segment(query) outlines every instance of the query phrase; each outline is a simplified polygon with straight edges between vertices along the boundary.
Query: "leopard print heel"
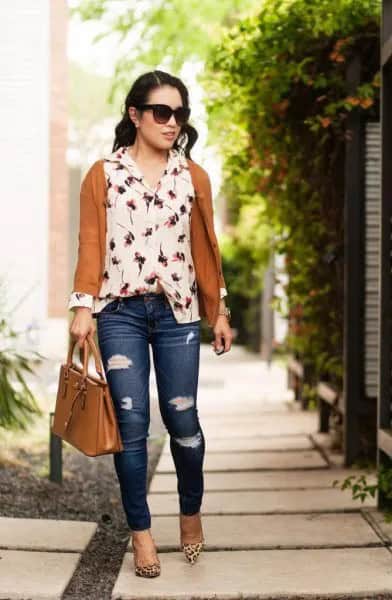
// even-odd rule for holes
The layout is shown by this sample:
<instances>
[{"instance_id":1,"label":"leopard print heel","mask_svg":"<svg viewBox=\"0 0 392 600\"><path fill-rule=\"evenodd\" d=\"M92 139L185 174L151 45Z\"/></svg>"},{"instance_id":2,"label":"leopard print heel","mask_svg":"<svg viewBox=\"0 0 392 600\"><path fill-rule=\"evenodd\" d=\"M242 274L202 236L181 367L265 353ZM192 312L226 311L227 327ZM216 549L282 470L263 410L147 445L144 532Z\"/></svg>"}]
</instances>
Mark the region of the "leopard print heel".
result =
<instances>
[{"instance_id":1,"label":"leopard print heel","mask_svg":"<svg viewBox=\"0 0 392 600\"><path fill-rule=\"evenodd\" d=\"M154 564L143 566L136 566L136 563L135 566L135 574L139 576L146 577L155 577L160 575L161 571L160 567L160 563L152 563Z\"/></svg>"},{"instance_id":2,"label":"leopard print heel","mask_svg":"<svg viewBox=\"0 0 392 600\"><path fill-rule=\"evenodd\" d=\"M159 576L161 572L161 567L159 559L157 561L147 565L141 566L136 564L135 549L132 543L133 550L134 562L134 569L136 575L149 578Z\"/></svg>"},{"instance_id":3,"label":"leopard print heel","mask_svg":"<svg viewBox=\"0 0 392 600\"><path fill-rule=\"evenodd\" d=\"M198 557L204 546L205 540L202 529L201 527L200 534L201 539L196 542L183 542L182 539L187 536L185 535L190 533L189 524L193 521L196 516L200 519L201 515L200 511L191 516L184 515L180 512L179 516L180 520L180 545L181 549L184 553L187 560L190 564L194 564ZM192 528L194 525L192 523Z\"/></svg>"},{"instance_id":4,"label":"leopard print heel","mask_svg":"<svg viewBox=\"0 0 392 600\"><path fill-rule=\"evenodd\" d=\"M181 544L181 548L184 553L187 560L192 564L194 564L203 548L204 544L204 537L200 542L194 543L185 543Z\"/></svg>"}]
</instances>

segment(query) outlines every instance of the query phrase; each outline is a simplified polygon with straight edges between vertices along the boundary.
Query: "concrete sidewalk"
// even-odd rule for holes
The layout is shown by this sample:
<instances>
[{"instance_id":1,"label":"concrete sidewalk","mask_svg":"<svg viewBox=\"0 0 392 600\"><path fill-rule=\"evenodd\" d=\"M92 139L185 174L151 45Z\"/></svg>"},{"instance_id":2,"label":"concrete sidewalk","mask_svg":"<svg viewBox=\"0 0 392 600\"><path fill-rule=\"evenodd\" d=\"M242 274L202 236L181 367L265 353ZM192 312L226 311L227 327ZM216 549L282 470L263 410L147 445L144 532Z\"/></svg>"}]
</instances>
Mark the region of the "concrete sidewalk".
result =
<instances>
[{"instance_id":1,"label":"concrete sidewalk","mask_svg":"<svg viewBox=\"0 0 392 600\"><path fill-rule=\"evenodd\" d=\"M83 552L96 532L97 524L93 522L85 522L48 519L32 519L0 517L0 600L28 599L35 600L46 598L51 599L60 599L77 567Z\"/></svg>"},{"instance_id":2,"label":"concrete sidewalk","mask_svg":"<svg viewBox=\"0 0 392 600\"><path fill-rule=\"evenodd\" d=\"M206 546L195 565L190 565L179 550L179 534L177 481L167 439L149 490L148 500L153 517L152 532L157 543L162 565L162 576L152 579L135 577L130 544L112 593L112 599L206 599L330 597L373 597L382 593L392 594L392 526L385 525L374 500L363 505L351 499L351 492L332 487L334 479L341 480L357 471L331 467L319 444L316 414L302 412L291 402L291 392L286 391L286 370L276 363L269 368L254 355L234 346L229 354L217 357L208 345L202 345L198 401L200 419L206 439L205 488L202 510ZM96 523L34 519L16 519L0 518L0 599L60 599L97 527ZM335 456L332 464L339 465L339 456ZM376 479L366 474L369 483Z\"/></svg>"},{"instance_id":3,"label":"concrete sidewalk","mask_svg":"<svg viewBox=\"0 0 392 600\"><path fill-rule=\"evenodd\" d=\"M352 500L351 492L332 487L332 483L358 471L332 467L317 446L317 414L300 412L291 400L291 392L286 391L286 370L275 363L270 369L256 357L236 347L222 357L215 357L207 345L202 347L198 402L199 414L206 439L205 476L205 493L202 506L203 524L206 546L195 565L188 564L179 549L179 534L177 482L168 438L150 487L148 499L153 518L152 531L159 550L162 567L161 577L150 580L134 576L132 553L129 545L111 599L232 598L275 598L335 596L351 598L361 594L373 597L376 593L392 592L391 527L385 526L373 500L362 505ZM369 482L375 482L374 475L365 474Z\"/></svg>"}]
</instances>

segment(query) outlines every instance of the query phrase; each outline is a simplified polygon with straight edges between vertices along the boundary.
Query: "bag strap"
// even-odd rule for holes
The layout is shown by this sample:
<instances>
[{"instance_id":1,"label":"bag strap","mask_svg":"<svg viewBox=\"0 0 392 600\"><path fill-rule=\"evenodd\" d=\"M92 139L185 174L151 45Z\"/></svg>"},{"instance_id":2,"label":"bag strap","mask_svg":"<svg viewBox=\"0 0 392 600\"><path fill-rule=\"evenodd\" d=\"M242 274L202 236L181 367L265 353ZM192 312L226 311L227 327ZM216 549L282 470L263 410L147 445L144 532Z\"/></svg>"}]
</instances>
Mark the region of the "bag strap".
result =
<instances>
[{"instance_id":1,"label":"bag strap","mask_svg":"<svg viewBox=\"0 0 392 600\"><path fill-rule=\"evenodd\" d=\"M96 370L102 380L105 382L103 365L97 348L91 332L89 332L84 340L83 348L80 348L80 358L83 365L83 377L87 377L87 372L90 349L91 348L94 357ZM69 346L66 365L69 369L73 362L73 355L75 346L77 340L69 336Z\"/></svg>"}]
</instances>

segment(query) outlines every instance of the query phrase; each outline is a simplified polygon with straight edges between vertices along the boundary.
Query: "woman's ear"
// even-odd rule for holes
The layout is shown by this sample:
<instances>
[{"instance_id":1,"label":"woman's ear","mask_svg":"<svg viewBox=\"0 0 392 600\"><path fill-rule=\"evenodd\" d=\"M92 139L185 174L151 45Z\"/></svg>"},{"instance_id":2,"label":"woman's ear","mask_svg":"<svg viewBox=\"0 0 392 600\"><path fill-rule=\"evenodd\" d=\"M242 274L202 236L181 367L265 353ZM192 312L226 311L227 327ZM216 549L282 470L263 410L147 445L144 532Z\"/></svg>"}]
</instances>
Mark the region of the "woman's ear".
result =
<instances>
[{"instance_id":1,"label":"woman's ear","mask_svg":"<svg viewBox=\"0 0 392 600\"><path fill-rule=\"evenodd\" d=\"M138 127L139 123L138 122L137 111L135 107L130 106L128 109L128 113L130 120L134 123L135 127Z\"/></svg>"}]
</instances>

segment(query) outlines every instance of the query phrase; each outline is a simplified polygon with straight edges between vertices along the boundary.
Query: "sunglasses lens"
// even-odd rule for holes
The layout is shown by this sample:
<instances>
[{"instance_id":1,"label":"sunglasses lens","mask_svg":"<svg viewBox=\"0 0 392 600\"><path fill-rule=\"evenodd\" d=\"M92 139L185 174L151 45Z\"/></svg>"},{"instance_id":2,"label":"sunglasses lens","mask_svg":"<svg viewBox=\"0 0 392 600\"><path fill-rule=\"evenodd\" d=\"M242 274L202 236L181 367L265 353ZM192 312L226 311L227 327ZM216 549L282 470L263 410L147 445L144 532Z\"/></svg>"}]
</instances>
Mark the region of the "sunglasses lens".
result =
<instances>
[{"instance_id":1,"label":"sunglasses lens","mask_svg":"<svg viewBox=\"0 0 392 600\"><path fill-rule=\"evenodd\" d=\"M170 118L171 116L171 110L169 106L163 105L156 105L153 110L154 118L157 122L163 124L167 122Z\"/></svg>"},{"instance_id":2,"label":"sunglasses lens","mask_svg":"<svg viewBox=\"0 0 392 600\"><path fill-rule=\"evenodd\" d=\"M175 116L176 120L179 125L182 125L187 122L188 119L190 115L190 109L187 107L179 107L175 112Z\"/></svg>"},{"instance_id":3,"label":"sunglasses lens","mask_svg":"<svg viewBox=\"0 0 392 600\"><path fill-rule=\"evenodd\" d=\"M154 118L158 123L163 124L168 122L171 117L173 111L170 106L164 105L155 105L153 110ZM178 125L182 125L188 120L190 113L190 109L187 107L178 107L174 112L175 118Z\"/></svg>"}]
</instances>

